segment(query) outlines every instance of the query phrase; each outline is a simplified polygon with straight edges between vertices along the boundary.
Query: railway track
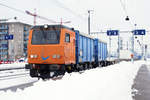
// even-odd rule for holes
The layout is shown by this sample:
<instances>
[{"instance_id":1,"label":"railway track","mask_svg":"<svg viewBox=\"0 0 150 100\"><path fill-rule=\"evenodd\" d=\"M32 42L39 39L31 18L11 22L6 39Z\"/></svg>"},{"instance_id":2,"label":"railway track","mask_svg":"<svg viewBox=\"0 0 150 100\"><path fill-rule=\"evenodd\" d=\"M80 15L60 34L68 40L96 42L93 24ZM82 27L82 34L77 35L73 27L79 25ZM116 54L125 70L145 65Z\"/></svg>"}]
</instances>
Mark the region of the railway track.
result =
<instances>
[{"instance_id":1,"label":"railway track","mask_svg":"<svg viewBox=\"0 0 150 100\"><path fill-rule=\"evenodd\" d=\"M24 90L26 88L33 86L36 81L34 82L26 83L17 85L15 86L11 86L3 88L0 88L0 91L5 91L10 90L14 92L16 92L18 88L19 89Z\"/></svg>"},{"instance_id":2,"label":"railway track","mask_svg":"<svg viewBox=\"0 0 150 100\"><path fill-rule=\"evenodd\" d=\"M8 75L0 76L0 81L3 80L5 80L17 78L24 77L30 74L28 73L22 73L20 74Z\"/></svg>"},{"instance_id":3,"label":"railway track","mask_svg":"<svg viewBox=\"0 0 150 100\"><path fill-rule=\"evenodd\" d=\"M18 89L23 89L34 85L32 84L38 81L37 77L35 80L35 78L31 78L29 74L29 71L25 69L14 69L10 70L0 71L0 91L8 91L6 90L16 91Z\"/></svg>"},{"instance_id":4,"label":"railway track","mask_svg":"<svg viewBox=\"0 0 150 100\"><path fill-rule=\"evenodd\" d=\"M13 77L27 75L29 75L29 71L24 69L12 69L10 70L11 69L7 70L0 71L0 80L4 78Z\"/></svg>"}]
</instances>

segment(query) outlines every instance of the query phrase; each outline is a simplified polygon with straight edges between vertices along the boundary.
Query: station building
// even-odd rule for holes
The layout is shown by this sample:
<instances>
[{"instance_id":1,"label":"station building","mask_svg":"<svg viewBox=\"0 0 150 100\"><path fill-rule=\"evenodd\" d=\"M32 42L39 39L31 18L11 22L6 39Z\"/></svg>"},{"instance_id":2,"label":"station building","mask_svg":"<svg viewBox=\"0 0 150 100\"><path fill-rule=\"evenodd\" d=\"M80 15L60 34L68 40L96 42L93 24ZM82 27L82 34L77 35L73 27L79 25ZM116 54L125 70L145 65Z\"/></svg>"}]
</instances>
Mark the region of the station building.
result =
<instances>
[{"instance_id":1,"label":"station building","mask_svg":"<svg viewBox=\"0 0 150 100\"><path fill-rule=\"evenodd\" d=\"M32 26L32 25L27 24L20 22L0 22L0 60L3 61L13 61L23 57L26 57L27 55L27 46L29 31Z\"/></svg>"}]
</instances>

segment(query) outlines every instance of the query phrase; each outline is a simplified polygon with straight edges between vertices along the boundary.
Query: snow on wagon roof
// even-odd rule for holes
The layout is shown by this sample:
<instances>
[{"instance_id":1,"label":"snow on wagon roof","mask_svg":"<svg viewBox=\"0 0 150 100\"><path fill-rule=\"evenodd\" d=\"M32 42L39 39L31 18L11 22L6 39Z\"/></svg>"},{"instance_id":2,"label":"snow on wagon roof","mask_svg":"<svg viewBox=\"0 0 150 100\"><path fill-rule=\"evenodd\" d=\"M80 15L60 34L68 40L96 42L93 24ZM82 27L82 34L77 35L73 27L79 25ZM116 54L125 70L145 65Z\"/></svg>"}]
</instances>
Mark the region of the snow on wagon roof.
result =
<instances>
[{"instance_id":1,"label":"snow on wagon roof","mask_svg":"<svg viewBox=\"0 0 150 100\"><path fill-rule=\"evenodd\" d=\"M82 33L84 32L80 32L80 35L93 39L98 39L100 43L101 42L102 42L106 44L107 44L107 42L98 38L95 38L95 37L88 34Z\"/></svg>"}]
</instances>

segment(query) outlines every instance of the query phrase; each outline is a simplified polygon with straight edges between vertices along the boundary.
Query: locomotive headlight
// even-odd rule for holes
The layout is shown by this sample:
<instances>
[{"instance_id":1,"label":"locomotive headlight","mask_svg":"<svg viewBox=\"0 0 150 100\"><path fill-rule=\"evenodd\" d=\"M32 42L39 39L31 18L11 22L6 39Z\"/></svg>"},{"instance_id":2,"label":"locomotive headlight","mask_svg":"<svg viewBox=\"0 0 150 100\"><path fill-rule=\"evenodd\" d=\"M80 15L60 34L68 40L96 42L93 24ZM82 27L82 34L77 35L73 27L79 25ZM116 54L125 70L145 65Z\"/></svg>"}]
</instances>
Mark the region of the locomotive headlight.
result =
<instances>
[{"instance_id":1,"label":"locomotive headlight","mask_svg":"<svg viewBox=\"0 0 150 100\"><path fill-rule=\"evenodd\" d=\"M37 58L37 55L34 55L34 58Z\"/></svg>"},{"instance_id":2,"label":"locomotive headlight","mask_svg":"<svg viewBox=\"0 0 150 100\"><path fill-rule=\"evenodd\" d=\"M55 53L52 57L52 58L56 58L57 56Z\"/></svg>"},{"instance_id":3,"label":"locomotive headlight","mask_svg":"<svg viewBox=\"0 0 150 100\"><path fill-rule=\"evenodd\" d=\"M30 55L30 58L37 58L37 55Z\"/></svg>"},{"instance_id":4,"label":"locomotive headlight","mask_svg":"<svg viewBox=\"0 0 150 100\"><path fill-rule=\"evenodd\" d=\"M47 23L46 25L45 23L44 28L47 29L48 27Z\"/></svg>"},{"instance_id":5,"label":"locomotive headlight","mask_svg":"<svg viewBox=\"0 0 150 100\"><path fill-rule=\"evenodd\" d=\"M57 55L58 60L60 57L60 55Z\"/></svg>"},{"instance_id":6,"label":"locomotive headlight","mask_svg":"<svg viewBox=\"0 0 150 100\"><path fill-rule=\"evenodd\" d=\"M30 58L34 58L34 55L30 55Z\"/></svg>"},{"instance_id":7,"label":"locomotive headlight","mask_svg":"<svg viewBox=\"0 0 150 100\"><path fill-rule=\"evenodd\" d=\"M60 57L60 55L59 54L55 54L51 57L55 59L57 58L58 60Z\"/></svg>"}]
</instances>

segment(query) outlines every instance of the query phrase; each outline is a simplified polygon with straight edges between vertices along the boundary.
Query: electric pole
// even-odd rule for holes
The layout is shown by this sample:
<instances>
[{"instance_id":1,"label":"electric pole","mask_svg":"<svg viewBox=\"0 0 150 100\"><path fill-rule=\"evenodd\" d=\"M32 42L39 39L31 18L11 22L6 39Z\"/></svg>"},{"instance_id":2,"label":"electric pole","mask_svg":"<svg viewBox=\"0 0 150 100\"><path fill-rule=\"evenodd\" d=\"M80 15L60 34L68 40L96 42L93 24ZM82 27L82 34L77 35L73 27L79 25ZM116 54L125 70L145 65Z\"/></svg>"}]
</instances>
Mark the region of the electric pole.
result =
<instances>
[{"instance_id":1,"label":"electric pole","mask_svg":"<svg viewBox=\"0 0 150 100\"><path fill-rule=\"evenodd\" d=\"M91 11L94 11L92 10L88 10L88 33L90 36L90 17Z\"/></svg>"},{"instance_id":2,"label":"electric pole","mask_svg":"<svg viewBox=\"0 0 150 100\"><path fill-rule=\"evenodd\" d=\"M34 17L34 27L36 24L36 15L37 17L36 13L36 9L34 9L34 15L33 13Z\"/></svg>"}]
</instances>

